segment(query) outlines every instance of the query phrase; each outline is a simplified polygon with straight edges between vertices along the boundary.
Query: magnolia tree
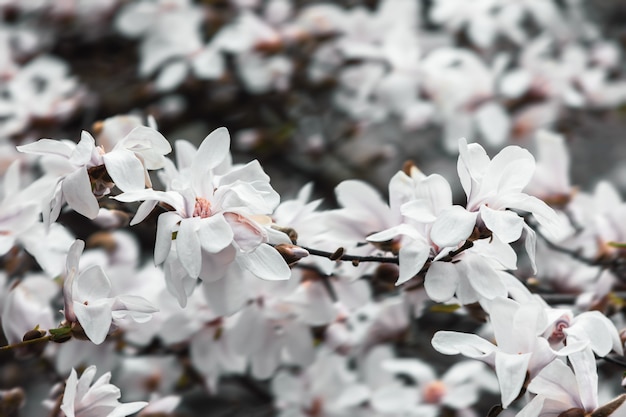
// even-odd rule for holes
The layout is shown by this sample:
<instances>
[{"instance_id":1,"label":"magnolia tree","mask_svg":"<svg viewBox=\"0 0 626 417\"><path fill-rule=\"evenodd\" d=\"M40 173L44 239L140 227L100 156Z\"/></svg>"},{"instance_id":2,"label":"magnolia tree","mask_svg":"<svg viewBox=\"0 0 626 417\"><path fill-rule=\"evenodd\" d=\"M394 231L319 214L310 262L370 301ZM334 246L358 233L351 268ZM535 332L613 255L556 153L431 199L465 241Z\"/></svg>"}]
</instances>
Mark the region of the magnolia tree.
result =
<instances>
[{"instance_id":1,"label":"magnolia tree","mask_svg":"<svg viewBox=\"0 0 626 417\"><path fill-rule=\"evenodd\" d=\"M261 409L251 405L242 412L284 416L547 417L626 417L625 370L626 205L615 187L603 179L590 191L577 188L570 179L570 152L563 124L585 111L610 112L626 101L620 45L602 37L581 1L521 0L383 0L362 5L282 0L181 1L5 1L0 3L0 137L2 149L0 221L2 355L0 416L38 415L81 417L214 415L223 412L209 406L194 412L193 395L216 398L256 396ZM131 61L103 81L71 74L85 65L80 51L112 46ZM379 133L384 130L415 144L423 140L425 127L436 130L438 161L453 160L457 171L431 172L427 159ZM268 176L279 160L313 181L298 181L299 192L281 196ZM202 141L170 140L169 130L212 117ZM333 182L334 197L318 198L332 163L362 175ZM116 88L126 68L130 68L134 95ZM379 176L373 186L365 170ZM242 159L242 150L260 157Z\"/></svg>"}]
</instances>

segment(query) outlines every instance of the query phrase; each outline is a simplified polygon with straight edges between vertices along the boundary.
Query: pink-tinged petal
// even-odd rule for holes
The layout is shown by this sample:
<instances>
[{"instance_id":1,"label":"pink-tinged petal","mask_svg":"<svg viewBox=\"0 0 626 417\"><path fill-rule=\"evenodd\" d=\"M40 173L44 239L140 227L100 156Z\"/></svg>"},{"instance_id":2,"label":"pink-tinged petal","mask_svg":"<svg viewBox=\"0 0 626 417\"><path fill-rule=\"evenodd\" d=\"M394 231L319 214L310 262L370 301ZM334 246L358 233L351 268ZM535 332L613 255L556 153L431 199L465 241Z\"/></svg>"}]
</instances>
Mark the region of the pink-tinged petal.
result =
<instances>
[{"instance_id":1,"label":"pink-tinged petal","mask_svg":"<svg viewBox=\"0 0 626 417\"><path fill-rule=\"evenodd\" d=\"M267 235L263 227L247 216L236 213L228 212L230 213L225 213L224 218L229 225L232 234L232 238L236 243L240 250L244 252L249 252L253 251L263 243L267 241Z\"/></svg>"},{"instance_id":2,"label":"pink-tinged petal","mask_svg":"<svg viewBox=\"0 0 626 417\"><path fill-rule=\"evenodd\" d=\"M141 161L137 158L133 152L125 149L117 149L102 156L108 173L115 184L120 190L125 191L141 190L145 188L144 168Z\"/></svg>"},{"instance_id":3,"label":"pink-tinged petal","mask_svg":"<svg viewBox=\"0 0 626 417\"><path fill-rule=\"evenodd\" d=\"M480 212L481 218L489 230L493 232L499 239L506 243L514 242L520 238L523 228L524 222L522 218L513 211L505 210L494 210L486 206L480 206Z\"/></svg>"},{"instance_id":4,"label":"pink-tinged petal","mask_svg":"<svg viewBox=\"0 0 626 417\"><path fill-rule=\"evenodd\" d=\"M497 351L497 347L475 334L464 333L448 331L438 331L434 336L431 342L434 349L443 354L452 355L461 354L468 357L485 361L489 364L493 363L491 356Z\"/></svg>"},{"instance_id":5,"label":"pink-tinged petal","mask_svg":"<svg viewBox=\"0 0 626 417\"><path fill-rule=\"evenodd\" d=\"M109 297L111 292L111 282L100 265L93 265L80 273L79 277L74 282L74 287L72 292L74 301L83 302L89 302Z\"/></svg>"},{"instance_id":6,"label":"pink-tinged petal","mask_svg":"<svg viewBox=\"0 0 626 417\"><path fill-rule=\"evenodd\" d=\"M193 188L197 195L212 195L213 191L209 173L226 159L229 153L230 143L230 138L228 130L224 127L220 127L212 132L203 140L194 157L191 166L191 175Z\"/></svg>"},{"instance_id":7,"label":"pink-tinged petal","mask_svg":"<svg viewBox=\"0 0 626 417\"><path fill-rule=\"evenodd\" d=\"M399 253L399 264L400 266L399 277L395 285L401 285L414 277L422 268L427 260L430 253L430 247L425 245L415 244L406 244L401 247Z\"/></svg>"},{"instance_id":8,"label":"pink-tinged petal","mask_svg":"<svg viewBox=\"0 0 626 417\"><path fill-rule=\"evenodd\" d=\"M239 255L236 259L239 264L259 278L272 281L289 279L291 275L291 271L289 267L277 250L270 246L265 244L261 244L252 252Z\"/></svg>"},{"instance_id":9,"label":"pink-tinged petal","mask_svg":"<svg viewBox=\"0 0 626 417\"><path fill-rule=\"evenodd\" d=\"M134 216L130 222L130 226L133 226L141 222L152 212L154 208L159 202L155 200L146 200L140 204Z\"/></svg>"},{"instance_id":10,"label":"pink-tinged petal","mask_svg":"<svg viewBox=\"0 0 626 417\"><path fill-rule=\"evenodd\" d=\"M156 265L159 265L164 262L171 250L173 237L174 228L177 223L181 221L181 218L179 214L175 212L167 212L160 215L157 221L157 227L155 243L154 260Z\"/></svg>"},{"instance_id":11,"label":"pink-tinged petal","mask_svg":"<svg viewBox=\"0 0 626 417\"><path fill-rule=\"evenodd\" d=\"M518 396L523 386L525 380L529 362L533 353L515 354L511 354L498 351L495 355L495 368L501 390L501 399L503 408L507 408Z\"/></svg>"},{"instance_id":12,"label":"pink-tinged petal","mask_svg":"<svg viewBox=\"0 0 626 417\"><path fill-rule=\"evenodd\" d=\"M426 291L428 295L433 301L440 302L445 302L450 300L454 295L457 289L459 282L459 268L454 264L450 262L433 262L430 266L426 275L424 285Z\"/></svg>"},{"instance_id":13,"label":"pink-tinged petal","mask_svg":"<svg viewBox=\"0 0 626 417\"><path fill-rule=\"evenodd\" d=\"M234 235L233 230L222 214L218 213L210 217L202 219L199 225L198 234L202 248L207 251L212 253L216 253L222 250L232 243Z\"/></svg>"},{"instance_id":14,"label":"pink-tinged petal","mask_svg":"<svg viewBox=\"0 0 626 417\"><path fill-rule=\"evenodd\" d=\"M73 149L67 144L59 140L47 139L41 139L36 142L16 147L19 152L42 155L55 155L69 159Z\"/></svg>"},{"instance_id":15,"label":"pink-tinged petal","mask_svg":"<svg viewBox=\"0 0 626 417\"><path fill-rule=\"evenodd\" d=\"M70 375L67 379L65 384L65 388L61 405L61 409L67 417L75 417L75 404L77 391L77 387L78 379L76 371L72 368Z\"/></svg>"},{"instance_id":16,"label":"pink-tinged petal","mask_svg":"<svg viewBox=\"0 0 626 417\"><path fill-rule=\"evenodd\" d=\"M92 135L85 131L82 131L80 140L73 151L70 157L70 162L77 166L85 165L91 160L92 154L95 149L95 140Z\"/></svg>"},{"instance_id":17,"label":"pink-tinged petal","mask_svg":"<svg viewBox=\"0 0 626 417\"><path fill-rule=\"evenodd\" d=\"M500 279L497 273L489 264L485 259L478 255L466 257L460 262L466 263L465 268L469 282L474 289L478 293L483 297L489 299L493 299L498 296L502 297L506 297L506 288Z\"/></svg>"},{"instance_id":18,"label":"pink-tinged petal","mask_svg":"<svg viewBox=\"0 0 626 417\"><path fill-rule=\"evenodd\" d=\"M197 232L200 222L200 218L194 218L181 219L175 242L178 256L182 265L190 276L193 278L198 278L200 274L202 258L201 255L201 245Z\"/></svg>"},{"instance_id":19,"label":"pink-tinged petal","mask_svg":"<svg viewBox=\"0 0 626 417\"><path fill-rule=\"evenodd\" d=\"M591 348L589 347L580 352L574 353L568 356L574 370L576 378L577 391L569 391L579 407L589 411L595 410L598 406L598 380L597 367L594 354Z\"/></svg>"},{"instance_id":20,"label":"pink-tinged petal","mask_svg":"<svg viewBox=\"0 0 626 417\"><path fill-rule=\"evenodd\" d=\"M86 167L83 167L66 176L62 183L62 190L63 196L70 207L80 214L90 219L96 218L99 210L99 205L97 200L92 191L89 177Z\"/></svg>"},{"instance_id":21,"label":"pink-tinged petal","mask_svg":"<svg viewBox=\"0 0 626 417\"><path fill-rule=\"evenodd\" d=\"M110 328L112 320L111 312L112 299L102 299L91 302L87 305L77 301L73 302L74 311L87 336L94 344L99 345L105 340Z\"/></svg>"},{"instance_id":22,"label":"pink-tinged petal","mask_svg":"<svg viewBox=\"0 0 626 417\"><path fill-rule=\"evenodd\" d=\"M440 247L455 247L470 236L474 228L476 221L477 213L473 212L469 212L460 206L453 206L445 210L443 210L433 225L430 234L432 241Z\"/></svg>"}]
</instances>

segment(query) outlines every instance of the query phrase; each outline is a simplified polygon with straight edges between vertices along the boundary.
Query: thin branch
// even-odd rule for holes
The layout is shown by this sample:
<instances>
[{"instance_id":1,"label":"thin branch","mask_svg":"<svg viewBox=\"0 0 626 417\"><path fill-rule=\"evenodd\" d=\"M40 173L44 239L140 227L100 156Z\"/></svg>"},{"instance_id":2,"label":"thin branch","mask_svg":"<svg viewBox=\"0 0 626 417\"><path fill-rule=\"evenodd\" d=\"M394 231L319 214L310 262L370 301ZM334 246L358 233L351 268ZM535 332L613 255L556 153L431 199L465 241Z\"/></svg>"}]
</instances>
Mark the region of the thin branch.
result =
<instances>
[{"instance_id":1,"label":"thin branch","mask_svg":"<svg viewBox=\"0 0 626 417\"><path fill-rule=\"evenodd\" d=\"M337 258L333 260L350 261L355 263L366 262L373 262L386 263L399 264L399 258L395 256L394 257L376 256L363 256L344 254L342 254ZM337 251L333 252L324 251L316 249L300 246L303 249L307 250L310 255L325 257L331 259L335 256Z\"/></svg>"},{"instance_id":2,"label":"thin branch","mask_svg":"<svg viewBox=\"0 0 626 417\"><path fill-rule=\"evenodd\" d=\"M42 337L19 342L12 344L0 347L0 351L5 350L9 350L34 344L51 341L53 337L52 335L48 335L46 336L42 336Z\"/></svg>"}]
</instances>

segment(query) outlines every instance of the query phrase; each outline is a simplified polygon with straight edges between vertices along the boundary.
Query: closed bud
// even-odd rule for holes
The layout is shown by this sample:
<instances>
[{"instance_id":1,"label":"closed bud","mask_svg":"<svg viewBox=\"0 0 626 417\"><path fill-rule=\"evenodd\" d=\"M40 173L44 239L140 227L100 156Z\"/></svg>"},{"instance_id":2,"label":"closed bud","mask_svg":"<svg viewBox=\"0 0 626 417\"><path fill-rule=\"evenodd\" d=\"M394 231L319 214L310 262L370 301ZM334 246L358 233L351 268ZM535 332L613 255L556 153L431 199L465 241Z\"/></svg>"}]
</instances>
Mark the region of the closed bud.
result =
<instances>
[{"instance_id":1,"label":"closed bud","mask_svg":"<svg viewBox=\"0 0 626 417\"><path fill-rule=\"evenodd\" d=\"M300 247L295 245L285 244L280 244L275 246L275 248L290 266L294 264L301 259L309 255L308 251Z\"/></svg>"},{"instance_id":2,"label":"closed bud","mask_svg":"<svg viewBox=\"0 0 626 417\"><path fill-rule=\"evenodd\" d=\"M22 346L16 348L15 352L17 357L22 358L36 357L41 355L47 344L48 340L43 340L40 342L36 342ZM44 330L37 329L33 329L25 333L22 339L25 342L38 339L44 337L48 333Z\"/></svg>"}]
</instances>

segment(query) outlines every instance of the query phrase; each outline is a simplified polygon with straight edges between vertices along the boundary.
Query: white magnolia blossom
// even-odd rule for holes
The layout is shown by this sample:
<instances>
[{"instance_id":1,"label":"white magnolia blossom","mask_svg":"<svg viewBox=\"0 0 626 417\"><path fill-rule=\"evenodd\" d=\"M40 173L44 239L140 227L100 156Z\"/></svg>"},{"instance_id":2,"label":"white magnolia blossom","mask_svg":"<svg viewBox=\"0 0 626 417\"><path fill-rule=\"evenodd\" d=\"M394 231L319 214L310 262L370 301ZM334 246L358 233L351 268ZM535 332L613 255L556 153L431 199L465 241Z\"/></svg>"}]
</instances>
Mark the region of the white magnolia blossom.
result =
<instances>
[{"instance_id":1,"label":"white magnolia blossom","mask_svg":"<svg viewBox=\"0 0 626 417\"><path fill-rule=\"evenodd\" d=\"M111 295L111 283L100 265L93 265L79 272L79 260L84 248L84 242L77 239L68 252L65 280L63 285L64 309L65 317L68 323L79 323L87 336L93 343L98 344L103 342L108 334L111 326L116 320L129 319L139 322L145 322L151 319L151 313L157 311L150 303L141 296L131 295Z\"/></svg>"},{"instance_id":2,"label":"white magnolia blossom","mask_svg":"<svg viewBox=\"0 0 626 417\"><path fill-rule=\"evenodd\" d=\"M195 287L195 281L198 277L208 284L219 282L224 285L241 274L241 270L246 270L260 278L270 280L284 280L290 277L290 269L280 254L268 244L271 238L277 243L291 243L287 236L269 228L271 220L268 216L278 203L278 195L269 185L269 179L256 160L244 166L227 169L221 167L230 160L229 148L231 139L225 127L214 131L205 138L196 152L191 155L189 164L184 163L181 153L179 171L170 166L169 191L158 191L151 189L127 192L114 197L121 202L145 201L131 224L137 223L144 219L158 202L166 203L174 209L159 216L155 249L155 264L164 264L168 288L178 299L182 306Z\"/></svg>"},{"instance_id":3,"label":"white magnolia blossom","mask_svg":"<svg viewBox=\"0 0 626 417\"><path fill-rule=\"evenodd\" d=\"M94 382L93 380L96 374L97 370L95 366L90 366L78 377L76 372L73 368L66 382L65 388L61 405L61 409L66 417L112 417L116 416L123 417L135 413L145 407L147 403L142 401L127 403L120 403L121 392L118 387L109 383L111 376L110 372L103 375Z\"/></svg>"}]
</instances>

